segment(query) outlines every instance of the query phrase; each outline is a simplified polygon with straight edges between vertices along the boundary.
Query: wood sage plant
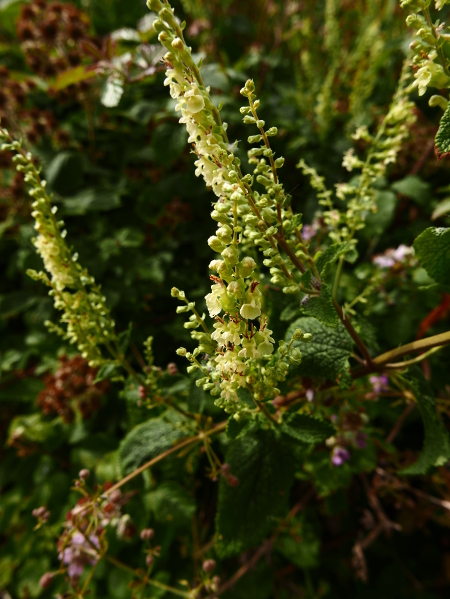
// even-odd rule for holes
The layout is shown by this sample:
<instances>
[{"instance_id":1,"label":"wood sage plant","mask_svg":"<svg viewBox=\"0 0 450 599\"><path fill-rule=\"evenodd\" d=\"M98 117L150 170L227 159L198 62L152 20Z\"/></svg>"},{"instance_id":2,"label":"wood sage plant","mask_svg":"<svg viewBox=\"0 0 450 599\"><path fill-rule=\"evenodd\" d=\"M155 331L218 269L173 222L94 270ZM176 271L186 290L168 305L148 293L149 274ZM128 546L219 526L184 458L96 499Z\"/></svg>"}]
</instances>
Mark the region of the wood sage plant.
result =
<instances>
[{"instance_id":1,"label":"wood sage plant","mask_svg":"<svg viewBox=\"0 0 450 599\"><path fill-rule=\"evenodd\" d=\"M427 285L446 293L450 292L450 228L428 228L417 237L412 248L404 243L379 255L359 256L361 233L384 201L380 190L416 120L414 93L424 94L428 87L450 88L446 26L432 20L429 0L401 0L401 6L410 12L406 23L417 32L399 75L397 88L385 115L372 127L358 125L352 133L353 147L344 153L342 167L350 175L330 188L321 174L299 155L296 174L308 181L316 196L319 209L313 222L304 224L296 201L283 185L284 158L276 153L271 142L279 133L276 125L266 125L267 109L258 97L257 84L249 78L240 90L242 121L249 128L247 159L244 163L239 142L233 138L202 77L201 64L185 41L182 24L167 0L147 0L161 46L167 86L194 155L195 175L203 178L213 201L211 216L218 229L207 241L212 253L209 265L211 289L200 308L175 286L171 294L179 303L176 313L188 315L184 325L193 339L192 348L179 347L177 354L189 361L182 391L164 384L166 374L155 366L151 337L146 341L139 369L127 355L132 329L118 333L101 290L66 241L66 231L32 157L4 128L0 128L1 151L9 152L30 189L36 233L34 244L46 271L28 273L48 286L56 308L61 312L61 324L48 323L49 328L74 344L90 368L99 368L96 383L106 379L121 383L137 410L136 426L123 439L118 453L122 477L114 483L88 485L91 473L83 468L72 489L82 496L68 513L57 543L59 569L42 574L41 587L48 588L61 575L71 588L64 597L85 597L102 560L128 573L133 596L143 596L148 585L161 592L190 598L215 597L228 590L265 555L274 550L291 560L290 540L307 537L306 505L348 487L357 475L371 511L367 536L361 528L354 540L352 562L359 578L367 579L365 552L378 536L400 530L400 525L388 517L368 476L375 471L390 496L422 492L409 485L408 476L429 474L445 466L450 458L450 439L444 422L449 413L448 393L438 395L420 367L450 343L450 331L421 338L379 353L372 303L386 297L390 286L412 285L411 269L420 265L428 277ZM142 564L127 564L109 554L112 528L121 541L131 538L136 528L125 509L136 493L120 489L140 476L151 489L154 482L148 472L175 458L191 482L191 499L198 487L196 469L201 458L201 477L219 488L213 535L201 548L196 533L182 550L188 555L192 543L193 566L189 580L158 577L158 560L165 550L154 529L141 526ZM415 405L423 420L425 434L421 453L397 451L392 443ZM450 116L447 99L437 94L429 102L445 111L436 139L436 156L443 159L450 151ZM374 404L391 400L405 409L386 438L373 421L377 416ZM216 560L222 560L221 572L227 574L227 560L242 554L247 561L228 578L216 575ZM158 486L161 510L174 489L171 478ZM44 528L50 515L44 505L35 511L39 529ZM335 23L334 3L328 2L328 23ZM356 273L357 284L348 286L349 273ZM444 508L444 502L432 496L430 501ZM436 0L436 11L449 2ZM436 488L444 487L444 478L436 480ZM305 573L305 586L311 590L311 581ZM320 118L327 115L322 101ZM283 330L280 322L293 321Z\"/></svg>"}]
</instances>

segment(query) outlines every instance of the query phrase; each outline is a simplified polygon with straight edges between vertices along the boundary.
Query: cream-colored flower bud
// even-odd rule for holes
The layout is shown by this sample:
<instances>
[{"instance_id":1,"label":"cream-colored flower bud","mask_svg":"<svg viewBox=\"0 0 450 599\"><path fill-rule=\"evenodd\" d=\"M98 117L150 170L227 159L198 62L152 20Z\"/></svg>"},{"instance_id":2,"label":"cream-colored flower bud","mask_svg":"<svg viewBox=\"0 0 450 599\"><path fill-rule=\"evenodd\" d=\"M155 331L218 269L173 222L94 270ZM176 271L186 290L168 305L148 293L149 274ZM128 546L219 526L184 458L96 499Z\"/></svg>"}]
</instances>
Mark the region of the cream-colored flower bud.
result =
<instances>
[{"instance_id":1,"label":"cream-colored flower bud","mask_svg":"<svg viewBox=\"0 0 450 599\"><path fill-rule=\"evenodd\" d=\"M221 252L222 257L223 257L228 264L232 266L236 265L239 261L239 253L236 247L234 246L229 246Z\"/></svg>"}]
</instances>

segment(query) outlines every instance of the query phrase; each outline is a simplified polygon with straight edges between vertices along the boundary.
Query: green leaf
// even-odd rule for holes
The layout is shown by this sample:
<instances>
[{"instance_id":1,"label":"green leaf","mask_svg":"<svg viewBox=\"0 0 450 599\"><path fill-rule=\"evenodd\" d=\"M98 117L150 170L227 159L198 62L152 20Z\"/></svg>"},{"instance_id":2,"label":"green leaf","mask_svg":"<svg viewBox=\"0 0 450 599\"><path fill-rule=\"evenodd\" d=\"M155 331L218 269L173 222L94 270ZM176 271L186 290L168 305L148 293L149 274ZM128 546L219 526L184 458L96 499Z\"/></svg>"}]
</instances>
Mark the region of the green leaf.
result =
<instances>
[{"instance_id":1,"label":"green leaf","mask_svg":"<svg viewBox=\"0 0 450 599\"><path fill-rule=\"evenodd\" d=\"M277 541L276 548L288 561L303 569L313 568L318 566L321 543L317 525L311 520L311 514L301 514L290 520L288 530L282 532Z\"/></svg>"},{"instance_id":2,"label":"green leaf","mask_svg":"<svg viewBox=\"0 0 450 599\"><path fill-rule=\"evenodd\" d=\"M166 414L150 420L142 424L135 427L123 440L120 445L119 452L120 462L123 474L125 475L169 449L179 440L186 437L190 434L186 421L177 415L164 413Z\"/></svg>"},{"instance_id":3,"label":"green leaf","mask_svg":"<svg viewBox=\"0 0 450 599\"><path fill-rule=\"evenodd\" d=\"M294 215L291 220L291 228L294 229L295 229L301 226L302 222L302 217L304 216L300 213L298 213Z\"/></svg>"},{"instance_id":4,"label":"green leaf","mask_svg":"<svg viewBox=\"0 0 450 599\"><path fill-rule=\"evenodd\" d=\"M3 296L0 295L0 319L4 319L9 318L27 310L37 302L38 298L25 291L17 291Z\"/></svg>"},{"instance_id":5,"label":"green leaf","mask_svg":"<svg viewBox=\"0 0 450 599\"><path fill-rule=\"evenodd\" d=\"M123 81L115 77L109 77L102 86L101 99L101 103L106 107L110 108L118 106L121 98L124 92Z\"/></svg>"},{"instance_id":6,"label":"green leaf","mask_svg":"<svg viewBox=\"0 0 450 599\"><path fill-rule=\"evenodd\" d=\"M438 160L439 160L446 154L450 151L450 103L441 119L439 128L435 138L435 149Z\"/></svg>"},{"instance_id":7,"label":"green leaf","mask_svg":"<svg viewBox=\"0 0 450 599\"><path fill-rule=\"evenodd\" d=\"M194 499L179 483L172 481L161 483L155 490L149 492L146 496L145 501L148 507L153 511L155 518L158 522L171 522L177 526L191 525L191 519L195 512L196 506Z\"/></svg>"},{"instance_id":8,"label":"green leaf","mask_svg":"<svg viewBox=\"0 0 450 599\"><path fill-rule=\"evenodd\" d=\"M321 252L316 261L316 266L322 278L326 277L332 265L340 256L344 256L353 249L353 244L348 242L343 243L335 243L329 246L325 251Z\"/></svg>"},{"instance_id":9,"label":"green leaf","mask_svg":"<svg viewBox=\"0 0 450 599\"><path fill-rule=\"evenodd\" d=\"M435 281L446 288L450 287L450 228L427 228L420 236L416 238L413 244L417 259L421 265Z\"/></svg>"},{"instance_id":10,"label":"green leaf","mask_svg":"<svg viewBox=\"0 0 450 599\"><path fill-rule=\"evenodd\" d=\"M99 370L95 379L94 383L98 383L104 380L109 379L113 376L117 375L120 371L120 367L114 363L108 363L101 366Z\"/></svg>"},{"instance_id":11,"label":"green leaf","mask_svg":"<svg viewBox=\"0 0 450 599\"><path fill-rule=\"evenodd\" d=\"M302 363L294 370L298 375L317 377L340 382L341 387L347 388L351 383L351 378L349 374L349 360L352 350L352 341L345 328L341 323L334 329L327 328L315 319L310 317L302 317L293 322L289 327L286 333L285 340L289 342L295 330L299 328L305 333L312 333L312 341L308 343L294 342L294 347L300 347L302 354Z\"/></svg>"},{"instance_id":12,"label":"green leaf","mask_svg":"<svg viewBox=\"0 0 450 599\"><path fill-rule=\"evenodd\" d=\"M53 160L48 165L45 170L46 179L51 189L64 196L74 193L79 189L83 181L83 158L80 154L72 152L62 152L57 154Z\"/></svg>"},{"instance_id":13,"label":"green leaf","mask_svg":"<svg viewBox=\"0 0 450 599\"><path fill-rule=\"evenodd\" d=\"M241 418L240 420L236 420L232 417L230 417L227 422L226 430L226 434L228 438L232 439L236 439L244 430L249 424L249 420L246 418Z\"/></svg>"},{"instance_id":14,"label":"green leaf","mask_svg":"<svg viewBox=\"0 0 450 599\"><path fill-rule=\"evenodd\" d=\"M248 388L244 387L239 387L237 391L237 395L242 404L247 407L254 408L255 408L255 402L251 393Z\"/></svg>"},{"instance_id":15,"label":"green leaf","mask_svg":"<svg viewBox=\"0 0 450 599\"><path fill-rule=\"evenodd\" d=\"M383 234L388 228L391 225L394 218L397 204L397 196L392 191L384 190L375 190L375 202L378 210L375 213L371 212L368 213L365 220L365 227L362 229L361 234L365 239L370 240Z\"/></svg>"},{"instance_id":16,"label":"green leaf","mask_svg":"<svg viewBox=\"0 0 450 599\"><path fill-rule=\"evenodd\" d=\"M282 432L294 439L303 443L314 444L320 443L335 433L334 427L329 423L306 414L293 414L283 423Z\"/></svg>"},{"instance_id":17,"label":"green leaf","mask_svg":"<svg viewBox=\"0 0 450 599\"><path fill-rule=\"evenodd\" d=\"M437 412L433 391L421 372L418 368L414 368L404 377L408 382L417 401L423 422L425 436L422 450L417 461L410 466L402 470L399 474L408 475L421 475L425 474L433 467L445 465L450 459L450 439L449 434L444 425Z\"/></svg>"},{"instance_id":18,"label":"green leaf","mask_svg":"<svg viewBox=\"0 0 450 599\"><path fill-rule=\"evenodd\" d=\"M294 465L289 451L276 436L272 430L260 430L229 443L225 461L230 465L231 473L239 479L239 486L231 487L222 476L219 482L219 490L218 509L216 517L216 550L221 558L228 557L242 552L258 544L276 525L276 519L287 515L289 490L294 478Z\"/></svg>"},{"instance_id":19,"label":"green leaf","mask_svg":"<svg viewBox=\"0 0 450 599\"><path fill-rule=\"evenodd\" d=\"M308 456L304 464L304 469L309 475L311 481L314 485L320 498L324 497L334 492L338 489L344 487L348 487L351 481L352 476L352 472L348 463L344 463L341 467L334 467L331 461L330 450L326 451L316 451L312 454Z\"/></svg>"},{"instance_id":20,"label":"green leaf","mask_svg":"<svg viewBox=\"0 0 450 599\"><path fill-rule=\"evenodd\" d=\"M54 90L58 91L64 89L73 84L77 83L94 78L97 76L94 70L88 70L83 66L79 66L72 69L65 71L58 75L52 87Z\"/></svg>"},{"instance_id":21,"label":"green leaf","mask_svg":"<svg viewBox=\"0 0 450 599\"><path fill-rule=\"evenodd\" d=\"M100 211L108 211L120 207L120 194L116 189L86 188L74 196L63 200L64 213L70 215L82 215L89 212Z\"/></svg>"},{"instance_id":22,"label":"green leaf","mask_svg":"<svg viewBox=\"0 0 450 599\"><path fill-rule=\"evenodd\" d=\"M296 317L300 315L301 311L300 312L300 307L298 303L294 303L296 304L290 304L284 308L280 315L280 320L283 321L289 321Z\"/></svg>"},{"instance_id":23,"label":"green leaf","mask_svg":"<svg viewBox=\"0 0 450 599\"><path fill-rule=\"evenodd\" d=\"M324 283L322 283L321 291L319 297L311 297L304 310L309 315L314 317L327 327L336 328L339 323L339 317L333 305L332 296L328 286Z\"/></svg>"},{"instance_id":24,"label":"green leaf","mask_svg":"<svg viewBox=\"0 0 450 599\"><path fill-rule=\"evenodd\" d=\"M450 216L450 198L446 198L440 202L433 211L432 215L431 216L431 220L438 220L436 219L443 217L441 216L446 216L446 217Z\"/></svg>"},{"instance_id":25,"label":"green leaf","mask_svg":"<svg viewBox=\"0 0 450 599\"><path fill-rule=\"evenodd\" d=\"M127 329L126 330L121 332L118 336L118 345L120 350L123 355L126 351L130 342L131 335L132 329L132 323L130 322Z\"/></svg>"},{"instance_id":26,"label":"green leaf","mask_svg":"<svg viewBox=\"0 0 450 599\"><path fill-rule=\"evenodd\" d=\"M426 206L431 198L432 192L430 184L425 182L416 175L410 175L392 184L391 188L395 191L412 199L420 206Z\"/></svg>"}]
</instances>

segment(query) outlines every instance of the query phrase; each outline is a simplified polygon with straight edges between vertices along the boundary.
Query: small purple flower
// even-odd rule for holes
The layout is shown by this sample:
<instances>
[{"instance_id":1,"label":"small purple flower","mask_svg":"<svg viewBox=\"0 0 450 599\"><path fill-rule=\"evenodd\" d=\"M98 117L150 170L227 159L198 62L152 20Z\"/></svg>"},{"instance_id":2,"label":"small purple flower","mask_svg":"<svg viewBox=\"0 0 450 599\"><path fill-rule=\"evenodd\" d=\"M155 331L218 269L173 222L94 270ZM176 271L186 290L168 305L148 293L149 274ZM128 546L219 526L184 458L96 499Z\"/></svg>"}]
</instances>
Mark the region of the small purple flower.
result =
<instances>
[{"instance_id":1,"label":"small purple flower","mask_svg":"<svg viewBox=\"0 0 450 599\"><path fill-rule=\"evenodd\" d=\"M348 450L340 446L336 446L332 452L331 460L333 465L337 467L341 466L350 459L350 454Z\"/></svg>"},{"instance_id":2,"label":"small purple flower","mask_svg":"<svg viewBox=\"0 0 450 599\"><path fill-rule=\"evenodd\" d=\"M369 380L372 385L373 391L376 393L380 393L388 390L389 384L389 380L387 376L385 375L374 375L369 378Z\"/></svg>"},{"instance_id":3,"label":"small purple flower","mask_svg":"<svg viewBox=\"0 0 450 599\"><path fill-rule=\"evenodd\" d=\"M306 398L308 402L312 402L314 398L315 392L314 394L314 389L310 388L309 387L306 391Z\"/></svg>"},{"instance_id":4,"label":"small purple flower","mask_svg":"<svg viewBox=\"0 0 450 599\"><path fill-rule=\"evenodd\" d=\"M380 255L373 258L373 263L376 264L382 268L390 268L394 266L395 262L394 258L384 255Z\"/></svg>"},{"instance_id":5,"label":"small purple flower","mask_svg":"<svg viewBox=\"0 0 450 599\"><path fill-rule=\"evenodd\" d=\"M403 244L401 244L395 251L394 249L393 256L396 262L402 262L405 258L409 256L413 253L413 249Z\"/></svg>"},{"instance_id":6,"label":"small purple flower","mask_svg":"<svg viewBox=\"0 0 450 599\"><path fill-rule=\"evenodd\" d=\"M309 240L313 237L314 237L317 231L317 227L313 224L311 225L304 225L302 228L301 235L304 240Z\"/></svg>"},{"instance_id":7,"label":"small purple flower","mask_svg":"<svg viewBox=\"0 0 450 599\"><path fill-rule=\"evenodd\" d=\"M355 444L361 449L365 449L367 446L367 441L368 437L366 433L362 431L361 431L357 433L355 440Z\"/></svg>"}]
</instances>

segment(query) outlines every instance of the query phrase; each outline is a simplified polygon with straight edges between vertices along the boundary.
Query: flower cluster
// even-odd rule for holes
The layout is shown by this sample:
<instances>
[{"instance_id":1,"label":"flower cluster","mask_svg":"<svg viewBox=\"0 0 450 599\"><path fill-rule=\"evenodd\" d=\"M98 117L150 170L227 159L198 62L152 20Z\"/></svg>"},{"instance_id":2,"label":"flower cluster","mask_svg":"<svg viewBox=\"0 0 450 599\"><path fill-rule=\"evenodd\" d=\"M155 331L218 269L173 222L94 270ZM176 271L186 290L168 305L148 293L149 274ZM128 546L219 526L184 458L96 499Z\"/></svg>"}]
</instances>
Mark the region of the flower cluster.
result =
<instances>
[{"instance_id":1,"label":"flower cluster","mask_svg":"<svg viewBox=\"0 0 450 599\"><path fill-rule=\"evenodd\" d=\"M63 355L59 358L60 366L55 373L44 377L46 387L38 394L37 403L44 414L58 414L66 423L73 422L76 410L80 413L83 419L87 419L101 407L101 397L109 387L109 383L105 381L94 383L98 370L90 367L85 359L78 355L71 359Z\"/></svg>"},{"instance_id":2,"label":"flower cluster","mask_svg":"<svg viewBox=\"0 0 450 599\"><path fill-rule=\"evenodd\" d=\"M350 460L351 456L350 447L359 450L367 447L368 435L364 432L363 427L368 423L368 416L362 408L356 411L348 405L342 405L338 414L333 414L331 419L336 429L336 435L327 439L326 445L331 448L331 461L334 466L338 467Z\"/></svg>"},{"instance_id":3,"label":"flower cluster","mask_svg":"<svg viewBox=\"0 0 450 599\"><path fill-rule=\"evenodd\" d=\"M448 29L445 24L438 21L434 24L431 18L429 7L430 0L401 0L401 7L413 11L406 19L407 25L415 30L415 36L410 48L413 54L412 64L415 80L413 85L418 88L418 92L420 96L424 95L428 87L433 87L439 89L450 87L450 72L448 66L447 51L446 47L448 43ZM429 102L431 106L441 106L444 111L447 105L447 101L444 97L436 95L431 98ZM440 11L445 4L449 4L447 0L436 0L435 8Z\"/></svg>"},{"instance_id":4,"label":"flower cluster","mask_svg":"<svg viewBox=\"0 0 450 599\"><path fill-rule=\"evenodd\" d=\"M391 248L387 250L382 254L374 256L372 260L374 264L375 264L382 268L391 268L397 265L401 265L414 255L414 249L403 244L395 249Z\"/></svg>"},{"instance_id":5,"label":"flower cluster","mask_svg":"<svg viewBox=\"0 0 450 599\"><path fill-rule=\"evenodd\" d=\"M113 490L108 494L108 490L112 485L107 483L102 487L96 486L95 491L91 491L85 484L90 475L89 471L85 469L80 471L79 477L75 482L75 489L79 491L82 496L74 507L67 513L63 531L57 542L58 555L61 565L58 573L65 573L72 587L76 588L86 566L94 566L103 556L107 550L106 529L109 526L115 527L119 538L131 538L137 531L128 514L122 514L122 507L130 500L131 495L123 495L119 489Z\"/></svg>"},{"instance_id":6,"label":"flower cluster","mask_svg":"<svg viewBox=\"0 0 450 599\"><path fill-rule=\"evenodd\" d=\"M100 289L88 272L77 263L78 255L72 252L65 240L67 232L64 228L64 222L55 218L57 207L51 205L51 199L46 191L46 182L40 178L40 172L33 163L31 154L23 151L20 142L13 140L7 130L0 127L1 151L10 151L14 153L13 160L18 171L24 174L24 180L31 187L29 194L33 200L32 206L33 210L32 215L35 221L35 228L38 234L33 242L44 263L45 269L51 277L42 272L28 271L29 276L42 281L51 288L49 293L54 299L55 308L63 312L61 319L67 326L66 331L51 323L46 323L49 328L59 333L77 346L83 358L87 359L92 367L99 366L105 362L100 349L101 345L111 346L116 343L114 324Z\"/></svg>"},{"instance_id":7,"label":"flower cluster","mask_svg":"<svg viewBox=\"0 0 450 599\"><path fill-rule=\"evenodd\" d=\"M324 181L313 168L307 166L302 159L297 165L310 180L312 186L316 191L319 202L325 209L323 217L330 230L329 235L334 242L348 242L349 253L356 244L354 237L356 232L365 226L365 217L371 212L376 212L377 208L374 191L374 182L382 176L390 164L394 163L411 126L415 122L414 105L408 98L410 88L409 75L405 61L397 90L387 113L374 135L364 126L359 127L352 136L355 141L362 140L367 146L367 154L364 160L357 156L353 148L346 152L343 159L343 166L350 172L359 169L361 174L350 182L336 184L336 195L339 200L346 201L346 211L340 211L333 207L331 191L325 186Z\"/></svg>"}]
</instances>

